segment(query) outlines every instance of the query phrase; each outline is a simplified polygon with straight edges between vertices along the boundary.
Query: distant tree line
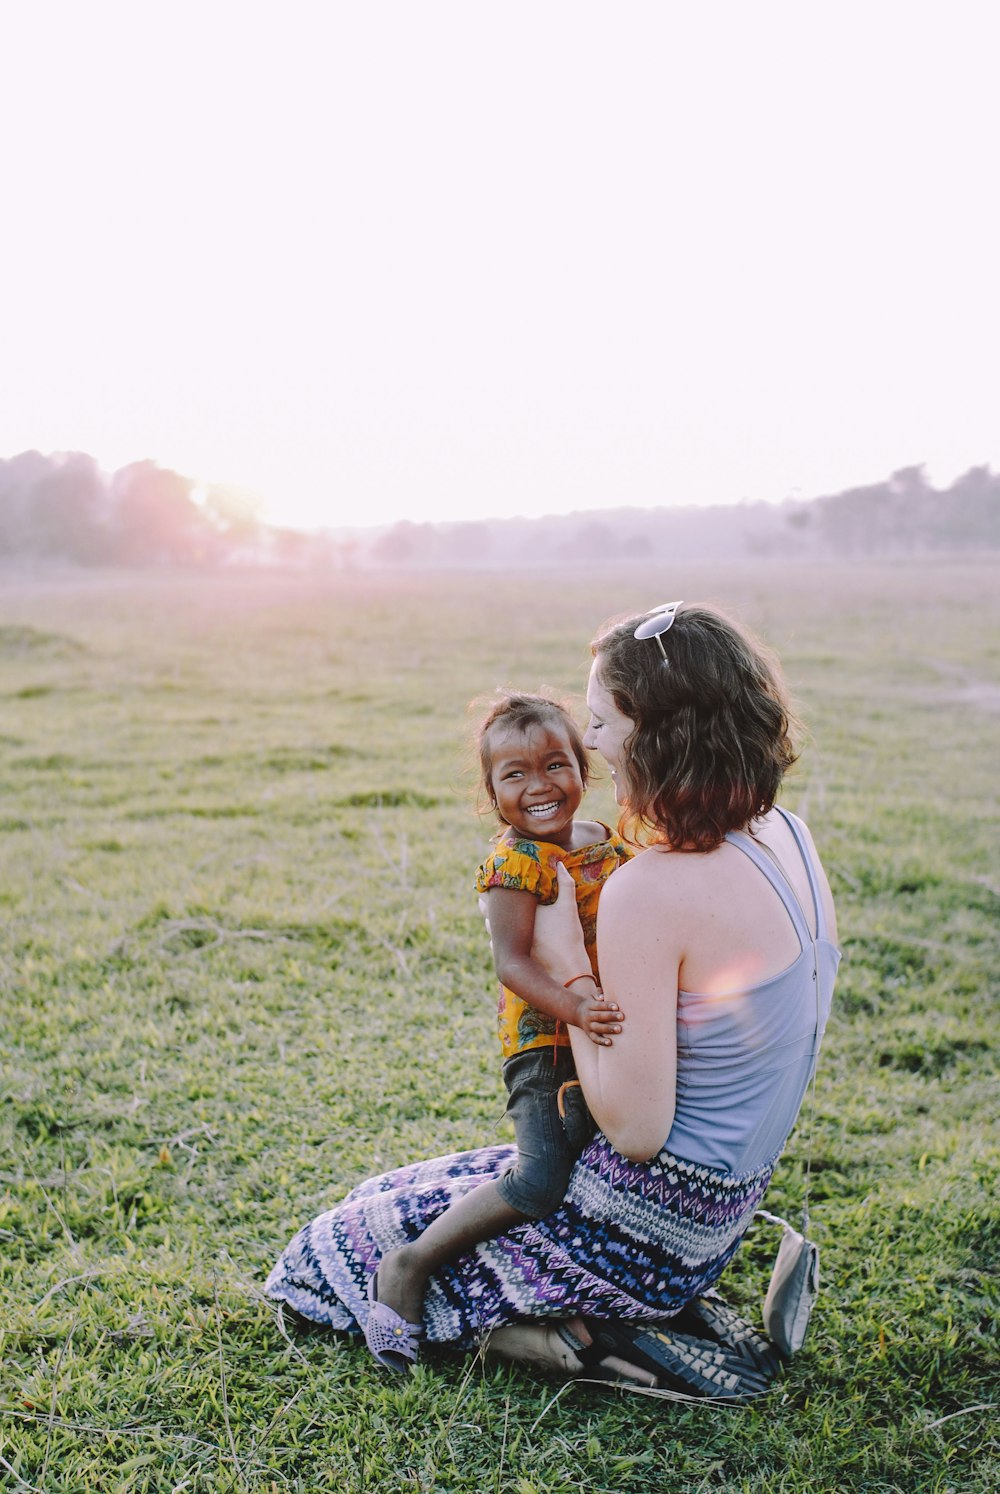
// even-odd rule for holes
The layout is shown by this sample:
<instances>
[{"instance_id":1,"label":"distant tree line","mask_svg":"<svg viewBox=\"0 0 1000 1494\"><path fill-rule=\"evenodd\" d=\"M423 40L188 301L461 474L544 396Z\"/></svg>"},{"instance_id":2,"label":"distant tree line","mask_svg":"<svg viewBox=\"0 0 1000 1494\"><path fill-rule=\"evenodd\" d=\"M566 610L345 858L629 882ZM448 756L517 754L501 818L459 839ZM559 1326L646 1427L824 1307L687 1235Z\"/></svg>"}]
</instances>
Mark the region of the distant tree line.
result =
<instances>
[{"instance_id":1,"label":"distant tree line","mask_svg":"<svg viewBox=\"0 0 1000 1494\"><path fill-rule=\"evenodd\" d=\"M341 546L328 539L260 523L250 500L238 490L217 485L200 490L191 479L146 459L106 474L89 454L74 452L49 455L28 451L0 462L0 561L22 559L85 565L182 566L328 564L339 559Z\"/></svg>"},{"instance_id":2,"label":"distant tree line","mask_svg":"<svg viewBox=\"0 0 1000 1494\"><path fill-rule=\"evenodd\" d=\"M943 551L1000 550L1000 476L984 465L972 467L945 490L934 489L928 482L922 466L901 467L886 482L854 488L801 505L788 521L804 535L811 535L818 548L842 557L915 555Z\"/></svg>"},{"instance_id":3,"label":"distant tree line","mask_svg":"<svg viewBox=\"0 0 1000 1494\"><path fill-rule=\"evenodd\" d=\"M1000 476L985 466L973 467L945 490L932 488L921 466L901 468L885 481L810 500L709 507L620 508L555 517L438 524L402 521L388 528L308 534L261 524L248 500L230 488L198 489L190 479L148 460L131 463L108 476L88 454L28 452L0 461L0 562L20 559L88 565L169 566L269 565L304 567L483 567L600 564L616 559L713 560L751 555L857 557L1000 550Z\"/></svg>"},{"instance_id":4,"label":"distant tree line","mask_svg":"<svg viewBox=\"0 0 1000 1494\"><path fill-rule=\"evenodd\" d=\"M898 469L888 480L811 500L698 507L623 508L588 514L446 525L401 521L368 541L365 555L370 564L397 567L599 564L615 560L711 561L752 556L806 556L818 558L886 557L949 552L1000 551L1000 474L975 466L942 491L931 487L921 466Z\"/></svg>"},{"instance_id":5,"label":"distant tree line","mask_svg":"<svg viewBox=\"0 0 1000 1494\"><path fill-rule=\"evenodd\" d=\"M107 476L90 455L76 452L49 455L28 451L0 463L0 556L34 557L82 564L181 565L212 563L222 559L233 545L244 542L255 521L219 495L208 493L200 504L194 498L195 485L188 479L151 461L134 462Z\"/></svg>"}]
</instances>

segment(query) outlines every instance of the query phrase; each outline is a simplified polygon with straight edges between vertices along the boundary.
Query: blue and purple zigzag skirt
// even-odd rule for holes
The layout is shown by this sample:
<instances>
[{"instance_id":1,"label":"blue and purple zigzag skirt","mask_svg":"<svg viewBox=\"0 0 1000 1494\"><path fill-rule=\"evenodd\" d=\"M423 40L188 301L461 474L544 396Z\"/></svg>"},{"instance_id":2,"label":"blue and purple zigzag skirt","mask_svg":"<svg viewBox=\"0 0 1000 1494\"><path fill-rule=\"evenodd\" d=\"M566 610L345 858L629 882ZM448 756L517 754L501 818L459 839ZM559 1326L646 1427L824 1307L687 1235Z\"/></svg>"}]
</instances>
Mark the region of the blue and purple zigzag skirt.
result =
<instances>
[{"instance_id":1,"label":"blue and purple zigzag skirt","mask_svg":"<svg viewBox=\"0 0 1000 1494\"><path fill-rule=\"evenodd\" d=\"M470 1349L490 1330L513 1322L584 1314L600 1318L667 1318L716 1281L736 1251L770 1180L773 1162L748 1174L731 1174L680 1159L665 1150L650 1162L630 1163L599 1134L587 1147L576 1165L563 1205L549 1215L482 1244L433 1276L425 1300L424 1319L427 1341ZM306 1318L345 1332L358 1332L366 1319L368 1279L385 1251L414 1240L449 1204L480 1183L498 1179L514 1161L515 1148L502 1144L413 1164L365 1181L295 1235L268 1276L265 1291Z\"/></svg>"}]
</instances>

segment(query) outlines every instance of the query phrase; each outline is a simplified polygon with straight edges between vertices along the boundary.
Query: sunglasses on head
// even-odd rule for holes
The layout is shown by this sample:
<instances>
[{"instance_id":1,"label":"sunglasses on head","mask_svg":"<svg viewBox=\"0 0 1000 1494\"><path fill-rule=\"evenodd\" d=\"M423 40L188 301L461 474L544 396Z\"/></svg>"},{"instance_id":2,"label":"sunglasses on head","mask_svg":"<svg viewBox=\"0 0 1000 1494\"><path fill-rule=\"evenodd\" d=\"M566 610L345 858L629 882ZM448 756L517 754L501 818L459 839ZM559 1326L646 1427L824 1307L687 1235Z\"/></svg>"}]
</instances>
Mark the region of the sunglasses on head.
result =
<instances>
[{"instance_id":1,"label":"sunglasses on head","mask_svg":"<svg viewBox=\"0 0 1000 1494\"><path fill-rule=\"evenodd\" d=\"M636 628L633 636L637 639L655 638L664 661L669 662L661 637L673 626L678 608L684 604L682 600L656 606Z\"/></svg>"}]
</instances>

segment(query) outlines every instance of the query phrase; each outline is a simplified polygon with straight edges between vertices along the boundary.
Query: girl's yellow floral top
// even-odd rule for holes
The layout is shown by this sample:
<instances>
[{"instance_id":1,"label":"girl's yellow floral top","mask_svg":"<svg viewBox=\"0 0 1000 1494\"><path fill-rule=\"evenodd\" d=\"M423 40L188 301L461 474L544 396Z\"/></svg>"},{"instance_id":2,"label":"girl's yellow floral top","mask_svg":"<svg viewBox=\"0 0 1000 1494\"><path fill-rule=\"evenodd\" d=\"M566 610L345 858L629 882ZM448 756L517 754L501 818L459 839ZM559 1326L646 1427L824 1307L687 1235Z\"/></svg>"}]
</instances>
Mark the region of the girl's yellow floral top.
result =
<instances>
[{"instance_id":1,"label":"girl's yellow floral top","mask_svg":"<svg viewBox=\"0 0 1000 1494\"><path fill-rule=\"evenodd\" d=\"M569 853L552 843L516 837L501 839L477 872L476 889L479 894L496 887L532 892L543 905L555 902L557 894L557 865L562 861L575 882L578 909L593 973L598 978L596 935L597 912L601 888L612 872L631 858L632 851L604 824L607 838ZM570 1046L565 1027L533 1007L501 984L498 1005L498 1029L504 1060L527 1049L548 1046Z\"/></svg>"}]
</instances>

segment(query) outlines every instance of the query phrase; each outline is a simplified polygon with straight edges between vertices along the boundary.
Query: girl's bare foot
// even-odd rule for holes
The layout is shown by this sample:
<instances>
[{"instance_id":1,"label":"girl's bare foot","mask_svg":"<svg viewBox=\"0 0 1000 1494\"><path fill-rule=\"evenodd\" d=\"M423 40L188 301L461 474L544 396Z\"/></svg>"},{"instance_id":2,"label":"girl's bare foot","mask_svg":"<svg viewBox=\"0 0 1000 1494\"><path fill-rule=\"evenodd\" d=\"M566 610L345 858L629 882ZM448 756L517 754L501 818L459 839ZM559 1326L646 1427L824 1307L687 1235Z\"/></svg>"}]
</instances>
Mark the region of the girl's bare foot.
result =
<instances>
[{"instance_id":1,"label":"girl's bare foot","mask_svg":"<svg viewBox=\"0 0 1000 1494\"><path fill-rule=\"evenodd\" d=\"M412 1247L404 1246L386 1252L381 1259L377 1271L378 1300L399 1314L405 1321L415 1324L421 1324L424 1297L427 1279L426 1274L414 1260Z\"/></svg>"}]
</instances>

